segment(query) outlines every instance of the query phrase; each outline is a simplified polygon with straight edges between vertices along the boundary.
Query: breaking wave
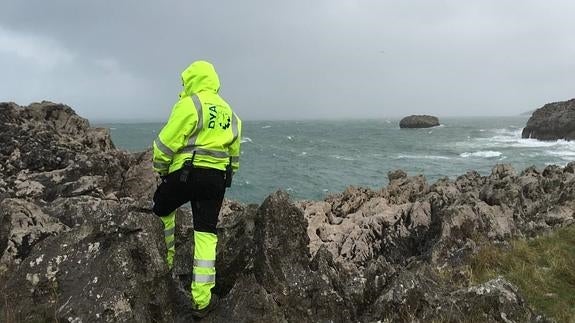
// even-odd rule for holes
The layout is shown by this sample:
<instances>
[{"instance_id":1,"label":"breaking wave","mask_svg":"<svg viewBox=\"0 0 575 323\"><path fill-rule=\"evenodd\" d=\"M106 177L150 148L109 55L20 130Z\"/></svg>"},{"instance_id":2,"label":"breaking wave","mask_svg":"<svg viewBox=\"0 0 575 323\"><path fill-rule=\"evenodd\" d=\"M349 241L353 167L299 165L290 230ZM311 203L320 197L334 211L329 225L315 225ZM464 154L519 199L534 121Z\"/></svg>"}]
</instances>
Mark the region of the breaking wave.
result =
<instances>
[{"instance_id":1,"label":"breaking wave","mask_svg":"<svg viewBox=\"0 0 575 323\"><path fill-rule=\"evenodd\" d=\"M460 154L460 157L467 158L471 157L490 158L501 157L502 153L498 151L480 151L476 152L465 152Z\"/></svg>"},{"instance_id":2,"label":"breaking wave","mask_svg":"<svg viewBox=\"0 0 575 323\"><path fill-rule=\"evenodd\" d=\"M403 155L401 154L397 156L396 159L422 159L441 160L446 160L451 159L450 157L433 155Z\"/></svg>"}]
</instances>

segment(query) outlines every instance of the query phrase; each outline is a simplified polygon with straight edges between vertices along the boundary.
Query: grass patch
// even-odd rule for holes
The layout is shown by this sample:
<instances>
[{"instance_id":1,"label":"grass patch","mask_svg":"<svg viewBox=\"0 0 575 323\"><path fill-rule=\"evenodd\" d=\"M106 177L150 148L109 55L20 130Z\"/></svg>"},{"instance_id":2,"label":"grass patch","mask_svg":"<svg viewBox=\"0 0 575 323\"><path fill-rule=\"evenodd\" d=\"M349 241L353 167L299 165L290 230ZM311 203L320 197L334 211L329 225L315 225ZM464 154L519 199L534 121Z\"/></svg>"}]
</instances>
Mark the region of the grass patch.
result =
<instances>
[{"instance_id":1,"label":"grass patch","mask_svg":"<svg viewBox=\"0 0 575 323\"><path fill-rule=\"evenodd\" d=\"M482 283L499 275L503 276L520 288L521 292L532 307L541 312L561 322L575 322L575 224L529 241L522 240L512 241L510 249L504 249L493 246L485 246L471 261L471 278L474 283Z\"/></svg>"}]
</instances>

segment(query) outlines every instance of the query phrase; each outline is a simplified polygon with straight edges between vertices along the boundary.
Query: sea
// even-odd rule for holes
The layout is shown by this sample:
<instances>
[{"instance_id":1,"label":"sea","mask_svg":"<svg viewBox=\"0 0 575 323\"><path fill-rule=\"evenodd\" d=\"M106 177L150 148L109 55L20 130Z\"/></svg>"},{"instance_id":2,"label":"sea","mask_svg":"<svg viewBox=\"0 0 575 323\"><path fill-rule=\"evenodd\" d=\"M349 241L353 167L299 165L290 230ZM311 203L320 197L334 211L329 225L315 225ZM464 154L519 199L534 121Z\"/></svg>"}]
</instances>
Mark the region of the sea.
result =
<instances>
[{"instance_id":1,"label":"sea","mask_svg":"<svg viewBox=\"0 0 575 323\"><path fill-rule=\"evenodd\" d=\"M270 194L280 189L288 192L293 199L321 200L329 195L343 191L347 186L359 186L380 189L388 184L388 171L402 169L411 176L423 174L430 184L443 177L453 179L473 169L484 175L488 175L496 164L511 164L518 172L532 165L542 169L548 165L564 166L575 159L575 142L560 140L547 142L521 138L521 132L529 116L511 117L441 118L441 125L433 128L419 129L399 129L399 119L276 121L244 121L239 172L235 175L233 185L226 193L226 197L246 203L260 203ZM110 128L115 147L134 152L149 148L163 126L163 123L105 123L94 126Z\"/></svg>"}]
</instances>

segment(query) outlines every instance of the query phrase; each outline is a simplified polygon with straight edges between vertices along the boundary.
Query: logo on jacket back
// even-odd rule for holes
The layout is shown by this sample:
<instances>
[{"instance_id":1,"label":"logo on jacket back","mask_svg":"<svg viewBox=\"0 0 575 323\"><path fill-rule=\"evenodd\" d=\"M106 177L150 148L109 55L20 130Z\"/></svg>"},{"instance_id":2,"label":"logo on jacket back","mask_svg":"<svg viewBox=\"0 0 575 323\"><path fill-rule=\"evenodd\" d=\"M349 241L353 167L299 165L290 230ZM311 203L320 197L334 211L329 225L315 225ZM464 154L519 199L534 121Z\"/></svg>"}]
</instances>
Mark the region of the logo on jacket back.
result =
<instances>
[{"instance_id":1,"label":"logo on jacket back","mask_svg":"<svg viewBox=\"0 0 575 323\"><path fill-rule=\"evenodd\" d=\"M216 125L216 121L223 130L225 130L229 128L231 123L231 117L228 115L224 113L225 114L218 114L218 112L215 105L208 108L210 112L209 115L209 119L208 128L210 129L214 129Z\"/></svg>"}]
</instances>

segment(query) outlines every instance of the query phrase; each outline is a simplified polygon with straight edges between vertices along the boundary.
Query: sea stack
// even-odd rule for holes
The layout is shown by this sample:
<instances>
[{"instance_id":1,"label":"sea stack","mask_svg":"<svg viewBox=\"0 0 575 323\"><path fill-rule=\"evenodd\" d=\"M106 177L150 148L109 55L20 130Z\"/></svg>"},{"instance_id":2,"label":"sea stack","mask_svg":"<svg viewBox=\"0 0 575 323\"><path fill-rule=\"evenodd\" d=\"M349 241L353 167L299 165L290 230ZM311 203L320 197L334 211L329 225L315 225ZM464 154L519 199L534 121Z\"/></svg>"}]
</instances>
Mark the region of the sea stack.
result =
<instances>
[{"instance_id":1,"label":"sea stack","mask_svg":"<svg viewBox=\"0 0 575 323\"><path fill-rule=\"evenodd\" d=\"M426 115L412 115L404 118L400 121L400 128L428 128L438 126L440 125L438 118L434 116Z\"/></svg>"},{"instance_id":2,"label":"sea stack","mask_svg":"<svg viewBox=\"0 0 575 323\"><path fill-rule=\"evenodd\" d=\"M560 139L571 140L575 140L575 99L571 99L571 100L546 104L542 107L534 111L522 133L522 138L531 138L541 140L556 140Z\"/></svg>"}]
</instances>

